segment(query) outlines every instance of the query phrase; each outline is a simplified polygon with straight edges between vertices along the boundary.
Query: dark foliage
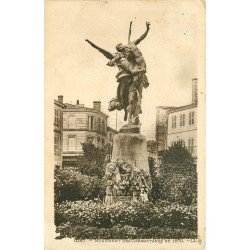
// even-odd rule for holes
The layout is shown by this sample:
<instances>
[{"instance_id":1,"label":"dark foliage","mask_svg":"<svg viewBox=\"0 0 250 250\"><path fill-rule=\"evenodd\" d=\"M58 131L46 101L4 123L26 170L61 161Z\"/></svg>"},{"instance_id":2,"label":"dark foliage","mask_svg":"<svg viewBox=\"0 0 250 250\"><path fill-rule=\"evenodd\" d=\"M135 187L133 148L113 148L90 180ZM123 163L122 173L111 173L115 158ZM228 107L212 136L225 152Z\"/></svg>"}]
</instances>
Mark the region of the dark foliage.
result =
<instances>
[{"instance_id":1,"label":"dark foliage","mask_svg":"<svg viewBox=\"0 0 250 250\"><path fill-rule=\"evenodd\" d=\"M73 226L82 224L84 225L102 228L108 228L119 224L145 228L155 226L178 228L191 228L195 229L197 226L197 215L195 206L188 206L176 204L170 204L162 202L159 202L155 204L149 203L117 203L113 204L109 207L97 201L79 201L71 202L68 201L55 204L56 218L56 223L57 225L68 222Z\"/></svg>"},{"instance_id":2,"label":"dark foliage","mask_svg":"<svg viewBox=\"0 0 250 250\"><path fill-rule=\"evenodd\" d=\"M109 156L111 148L109 147L99 148L94 145L95 144L89 143L83 143L82 146L83 151L83 155L79 155L77 158L76 166L82 174L90 176L95 176L102 177L104 176L107 153Z\"/></svg>"},{"instance_id":3,"label":"dark foliage","mask_svg":"<svg viewBox=\"0 0 250 250\"><path fill-rule=\"evenodd\" d=\"M162 151L162 166L161 170L164 172L161 174L165 174L168 172L174 171L176 172L178 171L184 173L191 172L189 173L196 172L196 165L194 161L194 159L181 140L180 140L176 142L170 147L165 151Z\"/></svg>"},{"instance_id":4,"label":"dark foliage","mask_svg":"<svg viewBox=\"0 0 250 250\"><path fill-rule=\"evenodd\" d=\"M150 203L145 204L139 203L128 204L120 203L113 204L112 206L108 207L99 202L87 201L88 202L78 201L74 202L65 202L55 205L57 229L61 236L62 237L87 238L102 238L103 235L106 238L147 238L151 235L157 238L161 238L160 236L171 237L166 235L170 228L174 231L185 232L180 230L181 229L188 229L186 232L194 231L197 230L197 209L193 206L187 206L175 204L170 205L166 202L162 202L154 204ZM182 237L180 234L173 234L172 237ZM98 230L101 234L95 234ZM88 234L91 230L93 234ZM185 233L182 235L187 236Z\"/></svg>"},{"instance_id":5,"label":"dark foliage","mask_svg":"<svg viewBox=\"0 0 250 250\"><path fill-rule=\"evenodd\" d=\"M183 141L178 141L166 150L161 152L162 158L162 163L159 168L157 176L156 166L154 162L154 159L149 157L149 167L152 180L152 186L153 186L151 195L153 202L161 199L165 200L169 202L175 202L186 205L196 204L197 200L197 177L196 166L195 162L193 158L189 152L183 145Z\"/></svg>"},{"instance_id":6,"label":"dark foliage","mask_svg":"<svg viewBox=\"0 0 250 250\"><path fill-rule=\"evenodd\" d=\"M197 238L197 231L190 229L177 229L157 227L145 228L141 228L130 226L124 226L118 225L111 228L101 228L91 227L83 225L80 225L73 227L68 223L61 224L57 229L57 231L61 235L57 238L73 238L78 240L83 239L193 239Z\"/></svg>"},{"instance_id":7,"label":"dark foliage","mask_svg":"<svg viewBox=\"0 0 250 250\"><path fill-rule=\"evenodd\" d=\"M78 200L86 200L98 198L102 198L104 194L104 184L102 180L96 176L89 176L83 175L79 172L71 170L56 169L54 177L55 178L54 187L54 192L55 202L59 202L67 200L71 201Z\"/></svg>"},{"instance_id":8,"label":"dark foliage","mask_svg":"<svg viewBox=\"0 0 250 250\"><path fill-rule=\"evenodd\" d=\"M149 172L151 177L152 183L152 187L149 198L154 202L162 197L161 192L160 177L158 175L157 171L158 171L155 159L152 157L148 157L149 167Z\"/></svg>"}]
</instances>

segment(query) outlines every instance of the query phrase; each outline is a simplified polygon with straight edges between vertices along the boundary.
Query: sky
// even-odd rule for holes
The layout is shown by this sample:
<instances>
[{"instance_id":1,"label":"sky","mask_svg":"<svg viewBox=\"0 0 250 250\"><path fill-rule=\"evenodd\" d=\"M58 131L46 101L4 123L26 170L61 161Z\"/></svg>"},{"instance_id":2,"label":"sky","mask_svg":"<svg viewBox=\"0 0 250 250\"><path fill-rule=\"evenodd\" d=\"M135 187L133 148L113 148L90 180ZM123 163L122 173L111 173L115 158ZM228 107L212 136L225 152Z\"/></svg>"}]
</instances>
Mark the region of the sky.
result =
<instances>
[{"instance_id":1,"label":"sky","mask_svg":"<svg viewBox=\"0 0 250 250\"><path fill-rule=\"evenodd\" d=\"M80 1L47 1L46 7L45 58L45 79L53 98L57 99L57 95L64 95L64 102L75 104L77 99L87 107L93 107L93 101L100 100L103 112L109 115L108 124L115 129L116 111L111 112L107 110L109 100L115 96L118 84L115 77L119 68L106 66L108 59L85 42L86 38L103 48L111 52L115 52L115 45L121 42L126 44L128 37L129 22L133 20L131 40L135 39L142 35L146 29L145 22L149 20L151 24L149 34L138 46L142 53L147 64L147 74L150 84L148 88L143 90L142 111L140 118L142 124L141 133L147 136L147 139L155 139L156 106L179 106L191 103L192 83L192 78L197 77L198 66L197 59L197 49L199 38L197 16L199 4L194 0L172 1L167 1ZM119 111L118 116L118 130L123 124L123 111Z\"/></svg>"}]
</instances>

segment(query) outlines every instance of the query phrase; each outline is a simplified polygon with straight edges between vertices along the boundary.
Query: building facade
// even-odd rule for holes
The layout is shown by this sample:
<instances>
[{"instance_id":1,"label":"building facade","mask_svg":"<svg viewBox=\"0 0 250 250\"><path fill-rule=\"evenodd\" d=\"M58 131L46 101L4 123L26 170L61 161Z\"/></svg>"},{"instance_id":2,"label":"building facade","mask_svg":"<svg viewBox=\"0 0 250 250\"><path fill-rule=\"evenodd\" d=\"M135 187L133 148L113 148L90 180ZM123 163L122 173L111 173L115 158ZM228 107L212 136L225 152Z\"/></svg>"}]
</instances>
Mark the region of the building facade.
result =
<instances>
[{"instance_id":1,"label":"building facade","mask_svg":"<svg viewBox=\"0 0 250 250\"><path fill-rule=\"evenodd\" d=\"M175 142L179 140L183 141L183 146L187 147L187 148L194 158L198 157L197 156L197 103L192 104L180 107L173 108L169 113L168 119L167 146L169 147Z\"/></svg>"},{"instance_id":2,"label":"building facade","mask_svg":"<svg viewBox=\"0 0 250 250\"><path fill-rule=\"evenodd\" d=\"M63 96L58 96L58 100L54 100L54 165L61 166L62 166L62 154L63 148L62 150L63 140L63 109L65 105L63 103Z\"/></svg>"},{"instance_id":3,"label":"building facade","mask_svg":"<svg viewBox=\"0 0 250 250\"><path fill-rule=\"evenodd\" d=\"M156 108L156 139L157 155L157 159L158 159L160 151L165 150L169 147L175 142L179 140L183 141L183 145L185 145L194 158L197 158L197 118L198 96L197 92L198 84L198 79L194 78L192 81L192 103L184 106L176 107L160 106Z\"/></svg>"},{"instance_id":4,"label":"building facade","mask_svg":"<svg viewBox=\"0 0 250 250\"><path fill-rule=\"evenodd\" d=\"M76 157L82 153L82 143L87 142L92 143L98 147L102 147L106 144L107 140L107 121L108 115L104 114L101 110L101 101L93 101L93 108L88 108L78 102L74 105L66 103L63 112L63 167L75 167L76 161Z\"/></svg>"}]
</instances>

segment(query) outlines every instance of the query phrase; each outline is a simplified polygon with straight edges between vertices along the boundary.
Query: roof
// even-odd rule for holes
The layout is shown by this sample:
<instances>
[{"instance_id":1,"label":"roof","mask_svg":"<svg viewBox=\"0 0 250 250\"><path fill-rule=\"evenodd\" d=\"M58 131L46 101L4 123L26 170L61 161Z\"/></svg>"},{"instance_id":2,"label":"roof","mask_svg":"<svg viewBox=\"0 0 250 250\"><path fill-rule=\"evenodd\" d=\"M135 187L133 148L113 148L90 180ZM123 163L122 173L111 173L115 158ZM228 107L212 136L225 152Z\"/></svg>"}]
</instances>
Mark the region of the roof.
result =
<instances>
[{"instance_id":1,"label":"roof","mask_svg":"<svg viewBox=\"0 0 250 250\"><path fill-rule=\"evenodd\" d=\"M108 126L107 125L107 130L112 132L118 134L118 131Z\"/></svg>"},{"instance_id":2,"label":"roof","mask_svg":"<svg viewBox=\"0 0 250 250\"><path fill-rule=\"evenodd\" d=\"M157 106L156 108L164 109L168 110L176 107L172 106Z\"/></svg>"},{"instance_id":3,"label":"roof","mask_svg":"<svg viewBox=\"0 0 250 250\"><path fill-rule=\"evenodd\" d=\"M108 115L104 113L93 108L88 108L83 106L85 105L81 104L73 104L65 103L65 106L63 111L65 112L69 111L67 112L91 112L98 113L106 117L108 117Z\"/></svg>"},{"instance_id":4,"label":"roof","mask_svg":"<svg viewBox=\"0 0 250 250\"><path fill-rule=\"evenodd\" d=\"M188 109L197 107L197 103L193 103L188 105L176 107L172 108L169 112L170 113L178 112L179 111Z\"/></svg>"},{"instance_id":5,"label":"roof","mask_svg":"<svg viewBox=\"0 0 250 250\"><path fill-rule=\"evenodd\" d=\"M61 107L64 108L65 106L66 105L62 103L57 100L54 99L54 104L56 104L56 105Z\"/></svg>"}]
</instances>

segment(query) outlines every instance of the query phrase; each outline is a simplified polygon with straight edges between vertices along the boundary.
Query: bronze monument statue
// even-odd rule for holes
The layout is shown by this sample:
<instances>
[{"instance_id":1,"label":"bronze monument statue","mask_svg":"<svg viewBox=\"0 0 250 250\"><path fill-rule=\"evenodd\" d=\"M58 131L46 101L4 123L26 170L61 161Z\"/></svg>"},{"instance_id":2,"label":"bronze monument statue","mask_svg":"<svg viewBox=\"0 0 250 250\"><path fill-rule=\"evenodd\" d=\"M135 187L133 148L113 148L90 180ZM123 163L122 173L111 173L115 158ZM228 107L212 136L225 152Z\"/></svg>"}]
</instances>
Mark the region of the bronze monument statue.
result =
<instances>
[{"instance_id":1,"label":"bronze monument statue","mask_svg":"<svg viewBox=\"0 0 250 250\"><path fill-rule=\"evenodd\" d=\"M124 118L125 121L128 120L128 124L133 124L138 126L140 122L139 120L139 116L142 112L141 107L142 92L143 88L147 88L149 84L146 74L146 65L145 61L141 52L137 46L147 35L149 31L150 27L150 23L146 21L146 30L143 35L134 41L130 41L131 32L131 28L132 22L130 22L130 27L129 31L128 44L124 45L121 43L117 44L116 47L117 52L113 53L107 51L99 47L87 39L86 40L90 45L99 51L107 58L110 60L107 64L109 66L117 66L119 70L118 74L116 76L118 84L117 92L117 96L109 101L109 111L118 110L124 109L125 113Z\"/></svg>"},{"instance_id":2,"label":"bronze monument statue","mask_svg":"<svg viewBox=\"0 0 250 250\"><path fill-rule=\"evenodd\" d=\"M146 64L142 54L137 46L148 34L150 27L150 23L146 21L146 30L143 35L134 41L130 41L132 21L130 23L128 42L127 46L121 43L116 45L116 52L112 53L105 50L96 45L87 39L86 40L90 45L102 53L105 57L109 59L107 65L112 67L117 66L119 70L116 76L118 84L116 97L111 99L109 103L109 111L118 110L125 110L124 121L128 120L128 124L124 125L114 137L113 140L114 141L112 153L111 162L106 165L105 180L106 178L106 198L105 203L109 205L114 202L121 201L140 202L148 202L147 195L151 188L147 152L146 136L140 134L140 123L139 116L142 112L141 108L141 104L143 87L147 88L149 84L146 74Z\"/></svg>"}]
</instances>

